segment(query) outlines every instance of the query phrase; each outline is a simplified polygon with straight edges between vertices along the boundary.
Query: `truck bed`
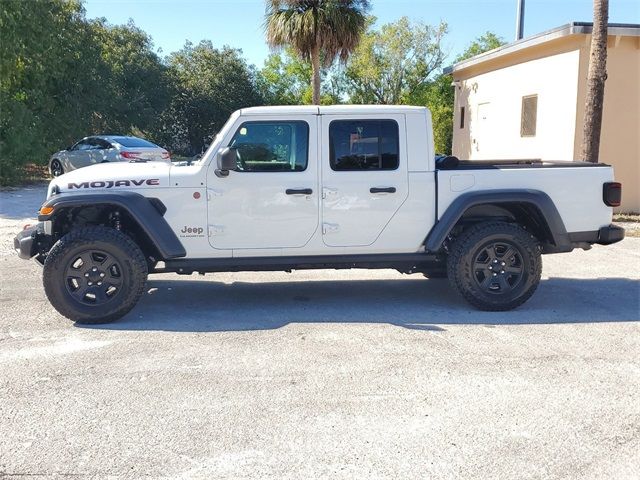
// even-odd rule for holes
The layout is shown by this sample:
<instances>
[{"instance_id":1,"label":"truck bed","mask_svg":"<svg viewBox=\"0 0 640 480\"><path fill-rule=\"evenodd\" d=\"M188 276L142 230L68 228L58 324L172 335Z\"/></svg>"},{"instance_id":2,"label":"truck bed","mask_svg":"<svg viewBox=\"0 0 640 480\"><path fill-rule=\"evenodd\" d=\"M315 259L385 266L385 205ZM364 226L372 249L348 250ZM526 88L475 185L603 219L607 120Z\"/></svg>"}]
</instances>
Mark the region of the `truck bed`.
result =
<instances>
[{"instance_id":1,"label":"truck bed","mask_svg":"<svg viewBox=\"0 0 640 480\"><path fill-rule=\"evenodd\" d=\"M530 159L500 159L478 160L460 160L455 157L449 156L436 158L436 170L474 170L491 169L514 168L568 168L591 167L609 167L609 165L602 163L595 163L580 161L552 160Z\"/></svg>"}]
</instances>

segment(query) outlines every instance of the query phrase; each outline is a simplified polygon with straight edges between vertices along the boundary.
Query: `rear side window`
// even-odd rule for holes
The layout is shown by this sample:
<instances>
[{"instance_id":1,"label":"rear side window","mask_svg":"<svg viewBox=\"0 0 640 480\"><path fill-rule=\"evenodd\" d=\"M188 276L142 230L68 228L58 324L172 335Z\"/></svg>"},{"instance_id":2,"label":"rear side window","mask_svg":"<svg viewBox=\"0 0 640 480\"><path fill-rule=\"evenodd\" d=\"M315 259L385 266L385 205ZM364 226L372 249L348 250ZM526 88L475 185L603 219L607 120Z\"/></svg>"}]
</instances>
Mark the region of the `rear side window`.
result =
<instances>
[{"instance_id":1,"label":"rear side window","mask_svg":"<svg viewBox=\"0 0 640 480\"><path fill-rule=\"evenodd\" d=\"M308 144L309 128L307 123L302 121L280 122L254 121L256 122L245 122L239 127L229 145L237 150L238 155L237 170L247 172L282 172L305 171L308 161Z\"/></svg>"},{"instance_id":2,"label":"rear side window","mask_svg":"<svg viewBox=\"0 0 640 480\"><path fill-rule=\"evenodd\" d=\"M89 140L89 144L90 144L92 148L90 149L107 149L112 148L110 144L104 140L97 138L93 138Z\"/></svg>"},{"instance_id":3,"label":"rear side window","mask_svg":"<svg viewBox=\"0 0 640 480\"><path fill-rule=\"evenodd\" d=\"M128 148L145 148L143 147L152 148L158 148L158 146L152 143L142 139L135 137L110 137L116 142L121 145Z\"/></svg>"},{"instance_id":4,"label":"rear side window","mask_svg":"<svg viewBox=\"0 0 640 480\"><path fill-rule=\"evenodd\" d=\"M336 171L389 170L397 169L399 164L399 133L398 124L392 120L335 120L330 123L329 128L330 156L330 167Z\"/></svg>"}]
</instances>

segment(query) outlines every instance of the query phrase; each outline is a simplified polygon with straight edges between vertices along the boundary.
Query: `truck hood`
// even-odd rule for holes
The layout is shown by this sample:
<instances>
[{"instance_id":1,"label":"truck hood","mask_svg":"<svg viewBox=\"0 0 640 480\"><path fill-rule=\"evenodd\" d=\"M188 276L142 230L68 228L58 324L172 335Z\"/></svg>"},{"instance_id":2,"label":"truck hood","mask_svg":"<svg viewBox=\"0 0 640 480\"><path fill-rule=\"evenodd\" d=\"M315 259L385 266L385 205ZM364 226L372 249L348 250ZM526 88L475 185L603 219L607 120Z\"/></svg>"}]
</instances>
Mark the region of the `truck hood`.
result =
<instances>
[{"instance_id":1,"label":"truck hood","mask_svg":"<svg viewBox=\"0 0 640 480\"><path fill-rule=\"evenodd\" d=\"M168 187L171 163L161 162L129 163L117 162L93 165L69 172L58 177L50 182L47 199L54 193L82 192L86 193L93 192L125 190L138 191L142 189Z\"/></svg>"}]
</instances>

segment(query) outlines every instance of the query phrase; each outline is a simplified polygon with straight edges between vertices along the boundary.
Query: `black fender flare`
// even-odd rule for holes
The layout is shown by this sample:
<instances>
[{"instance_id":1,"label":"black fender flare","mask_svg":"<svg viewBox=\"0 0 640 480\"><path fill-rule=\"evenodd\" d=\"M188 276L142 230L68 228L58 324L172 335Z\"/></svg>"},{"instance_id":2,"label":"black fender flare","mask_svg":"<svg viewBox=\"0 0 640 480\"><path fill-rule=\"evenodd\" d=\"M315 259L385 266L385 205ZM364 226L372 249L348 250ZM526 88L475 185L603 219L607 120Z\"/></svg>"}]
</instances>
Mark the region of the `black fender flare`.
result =
<instances>
[{"instance_id":1,"label":"black fender flare","mask_svg":"<svg viewBox=\"0 0 640 480\"><path fill-rule=\"evenodd\" d=\"M52 207L54 211L47 215L39 215L38 220L43 221L52 220L61 210L86 206L109 205L118 207L126 211L148 237L157 249L163 260L183 257L187 256L183 246L163 216L166 211L166 207L159 199L149 198L134 192L123 191L106 194L102 193L88 194L59 194L52 197L44 203L41 208Z\"/></svg>"},{"instance_id":2,"label":"black fender flare","mask_svg":"<svg viewBox=\"0 0 640 480\"><path fill-rule=\"evenodd\" d=\"M552 199L542 191L527 189L519 190L502 190L469 192L462 195L453 201L429 233L425 240L425 247L427 251L434 252L440 250L446 238L465 212L472 207L485 204L523 203L531 205L537 208L543 216L547 224L548 230L554 245L547 250L556 252L571 251L573 247L571 243L563 221Z\"/></svg>"}]
</instances>

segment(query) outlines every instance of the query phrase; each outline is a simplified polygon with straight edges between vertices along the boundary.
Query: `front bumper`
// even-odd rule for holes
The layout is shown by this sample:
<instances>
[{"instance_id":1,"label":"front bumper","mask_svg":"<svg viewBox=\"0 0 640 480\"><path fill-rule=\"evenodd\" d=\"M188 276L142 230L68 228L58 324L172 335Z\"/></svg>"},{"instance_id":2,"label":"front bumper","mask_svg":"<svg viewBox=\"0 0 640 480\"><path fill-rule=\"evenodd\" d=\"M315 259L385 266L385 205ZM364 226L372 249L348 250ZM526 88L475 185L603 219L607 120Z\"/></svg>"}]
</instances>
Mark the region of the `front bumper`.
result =
<instances>
[{"instance_id":1,"label":"front bumper","mask_svg":"<svg viewBox=\"0 0 640 480\"><path fill-rule=\"evenodd\" d=\"M37 237L45 232L43 232L42 222L28 227L19 232L14 239L14 247L20 258L28 260L35 256L37 253Z\"/></svg>"}]
</instances>

